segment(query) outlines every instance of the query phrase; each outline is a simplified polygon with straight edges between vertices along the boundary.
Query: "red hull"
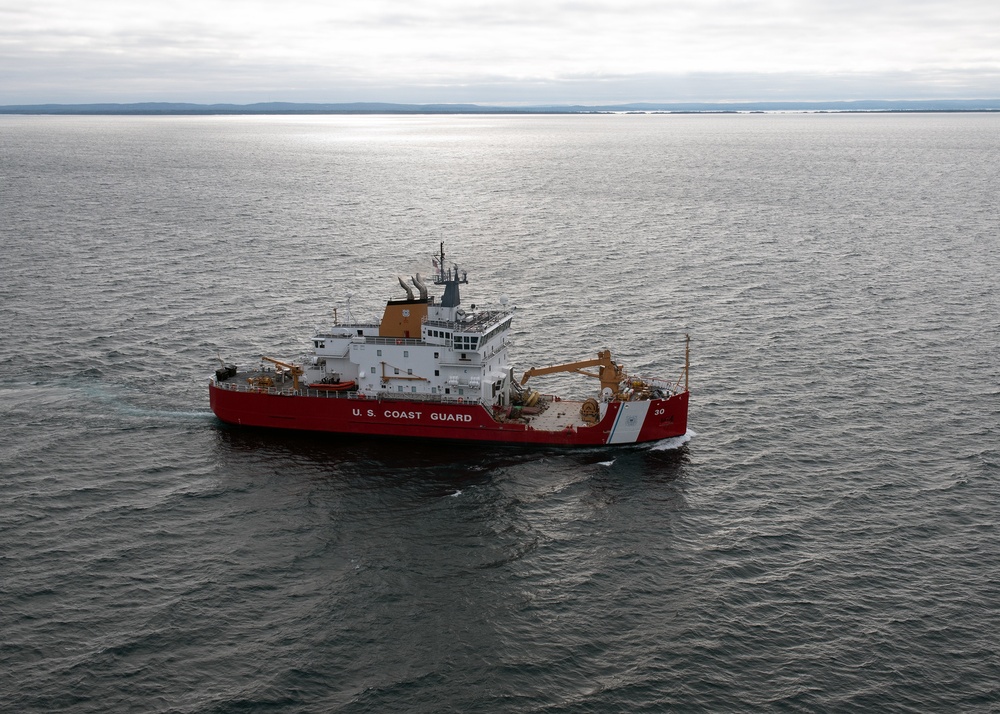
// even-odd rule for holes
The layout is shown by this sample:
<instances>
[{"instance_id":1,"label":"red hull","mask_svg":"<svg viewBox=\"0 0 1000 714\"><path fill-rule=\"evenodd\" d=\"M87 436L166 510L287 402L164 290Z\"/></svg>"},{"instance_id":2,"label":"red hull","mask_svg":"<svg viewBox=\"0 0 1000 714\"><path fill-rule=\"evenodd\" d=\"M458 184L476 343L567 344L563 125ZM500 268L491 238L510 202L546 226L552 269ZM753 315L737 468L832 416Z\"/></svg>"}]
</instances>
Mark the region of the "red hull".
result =
<instances>
[{"instance_id":1,"label":"red hull","mask_svg":"<svg viewBox=\"0 0 1000 714\"><path fill-rule=\"evenodd\" d=\"M337 393L320 396L273 394L218 387L213 381L210 385L210 399L212 410L221 421L236 425L348 434L524 444L545 444L571 446L590 446L650 442L684 435L687 427L688 392L661 399L631 402L610 402L603 420L593 426L568 426L559 430L535 428L523 423L497 423L486 408L479 404L448 404L418 401L366 399Z\"/></svg>"}]
</instances>

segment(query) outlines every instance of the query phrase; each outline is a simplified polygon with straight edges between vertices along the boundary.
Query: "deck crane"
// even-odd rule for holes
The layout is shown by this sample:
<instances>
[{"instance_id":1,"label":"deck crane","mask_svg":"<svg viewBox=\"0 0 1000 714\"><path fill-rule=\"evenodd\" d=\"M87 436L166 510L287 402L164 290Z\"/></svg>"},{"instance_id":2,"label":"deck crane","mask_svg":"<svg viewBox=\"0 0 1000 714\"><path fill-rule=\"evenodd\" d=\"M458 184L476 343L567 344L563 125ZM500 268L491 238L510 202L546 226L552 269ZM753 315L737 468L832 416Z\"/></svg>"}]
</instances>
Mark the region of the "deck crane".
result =
<instances>
[{"instance_id":1,"label":"deck crane","mask_svg":"<svg viewBox=\"0 0 1000 714\"><path fill-rule=\"evenodd\" d=\"M526 384L531 377L562 372L575 372L600 379L602 391L609 388L614 395L619 392L621 382L628 377L621 365L614 362L609 349L598 352L597 358L539 368L535 367L525 371L520 381L521 386ZM598 367L599 369L597 373L585 371L587 368Z\"/></svg>"},{"instance_id":2,"label":"deck crane","mask_svg":"<svg viewBox=\"0 0 1000 714\"><path fill-rule=\"evenodd\" d=\"M269 362L280 368L287 369L291 375L293 380L293 389L297 392L299 388L299 377L305 372L300 366L288 363L266 356L261 356L261 360Z\"/></svg>"}]
</instances>

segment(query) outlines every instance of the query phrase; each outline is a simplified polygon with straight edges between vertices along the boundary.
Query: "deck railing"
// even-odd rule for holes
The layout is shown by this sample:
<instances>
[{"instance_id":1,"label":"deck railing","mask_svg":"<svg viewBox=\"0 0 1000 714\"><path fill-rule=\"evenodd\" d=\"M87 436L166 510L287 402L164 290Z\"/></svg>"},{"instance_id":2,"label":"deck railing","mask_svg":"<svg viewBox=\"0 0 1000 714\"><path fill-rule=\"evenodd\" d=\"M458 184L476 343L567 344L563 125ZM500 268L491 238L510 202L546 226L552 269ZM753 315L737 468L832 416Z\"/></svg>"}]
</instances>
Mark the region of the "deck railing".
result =
<instances>
[{"instance_id":1,"label":"deck railing","mask_svg":"<svg viewBox=\"0 0 1000 714\"><path fill-rule=\"evenodd\" d=\"M266 394L274 396L302 396L341 399L358 399L374 401L398 401L421 402L444 404L476 404L478 401L449 395L434 395L413 393L379 392L374 395L357 391L338 391L310 389L306 387L300 388L297 392L289 387L259 387L236 381L218 381L213 378L213 382L217 388L237 392Z\"/></svg>"}]
</instances>

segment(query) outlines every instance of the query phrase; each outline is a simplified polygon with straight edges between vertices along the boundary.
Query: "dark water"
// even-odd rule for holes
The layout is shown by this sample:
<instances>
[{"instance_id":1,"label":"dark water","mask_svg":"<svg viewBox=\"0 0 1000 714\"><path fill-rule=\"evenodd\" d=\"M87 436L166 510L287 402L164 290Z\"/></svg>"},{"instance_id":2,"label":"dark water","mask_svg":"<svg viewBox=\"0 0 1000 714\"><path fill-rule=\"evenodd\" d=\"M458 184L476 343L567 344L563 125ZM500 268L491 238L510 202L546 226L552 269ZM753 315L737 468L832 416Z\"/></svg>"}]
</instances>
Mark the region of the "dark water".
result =
<instances>
[{"instance_id":1,"label":"dark water","mask_svg":"<svg viewBox=\"0 0 1000 714\"><path fill-rule=\"evenodd\" d=\"M1000 426L1000 115L755 115L737 116L178 118L1 118L0 128L0 623L0 710L15 712L198 712L992 711L1000 709L1000 540L997 525ZM399 275L425 269L440 239L471 277L467 302L486 302L505 292L519 308L514 358L522 366L579 358L605 346L636 371L675 377L683 364L683 334L692 334L692 439L682 446L582 452L380 442L244 432L221 427L208 412L206 384L217 354L242 362L261 353L294 358L350 292L355 317L375 316ZM552 389L587 390L593 385L553 378Z\"/></svg>"}]
</instances>

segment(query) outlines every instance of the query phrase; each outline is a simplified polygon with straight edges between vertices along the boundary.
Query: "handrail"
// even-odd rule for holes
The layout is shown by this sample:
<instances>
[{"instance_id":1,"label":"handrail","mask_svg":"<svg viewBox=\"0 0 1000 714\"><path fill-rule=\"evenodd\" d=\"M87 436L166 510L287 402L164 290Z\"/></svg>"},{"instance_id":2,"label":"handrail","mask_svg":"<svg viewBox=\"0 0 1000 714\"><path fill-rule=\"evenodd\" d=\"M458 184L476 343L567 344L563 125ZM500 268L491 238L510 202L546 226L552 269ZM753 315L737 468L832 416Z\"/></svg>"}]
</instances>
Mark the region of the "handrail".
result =
<instances>
[{"instance_id":1,"label":"handrail","mask_svg":"<svg viewBox=\"0 0 1000 714\"><path fill-rule=\"evenodd\" d=\"M408 401L474 405L481 402L462 397L414 393L380 392L373 395L364 392L354 391L341 391L319 390L304 388L298 391L281 389L276 387L258 387L238 382L225 381L219 382L213 379L216 388L239 392L267 394L273 396L301 396L343 399L358 399L376 402L381 401Z\"/></svg>"},{"instance_id":2,"label":"handrail","mask_svg":"<svg viewBox=\"0 0 1000 714\"><path fill-rule=\"evenodd\" d=\"M432 320L425 317L422 320L423 324L433 327L448 329L459 332L479 332L481 327L487 325L497 322L511 314L513 311L509 310L487 310L468 314L470 320L466 322L458 321L436 320Z\"/></svg>"}]
</instances>

